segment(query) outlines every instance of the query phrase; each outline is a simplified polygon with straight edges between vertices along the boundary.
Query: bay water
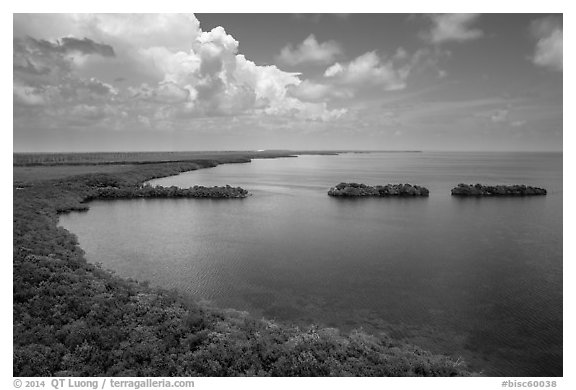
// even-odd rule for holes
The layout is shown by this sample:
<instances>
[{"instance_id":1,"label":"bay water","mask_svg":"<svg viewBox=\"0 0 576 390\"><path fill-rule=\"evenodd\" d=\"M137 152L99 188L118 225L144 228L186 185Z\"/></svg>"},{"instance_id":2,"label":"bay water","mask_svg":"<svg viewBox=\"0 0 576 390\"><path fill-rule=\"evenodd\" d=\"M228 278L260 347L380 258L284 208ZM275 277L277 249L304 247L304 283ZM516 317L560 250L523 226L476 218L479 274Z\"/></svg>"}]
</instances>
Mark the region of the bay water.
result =
<instances>
[{"instance_id":1,"label":"bay water","mask_svg":"<svg viewBox=\"0 0 576 390\"><path fill-rule=\"evenodd\" d=\"M515 376L562 376L562 153L463 153L449 152L395 153L348 153L335 156L300 156L295 158L257 159L245 164L228 164L151 181L152 185L191 187L221 185L241 186L253 194L245 199L150 199L91 202L89 212L62 215L59 224L77 235L89 261L98 262L122 275L176 290L221 307L248 311L254 315L305 326L314 323L337 328L344 332L357 328L376 334L381 332L435 352L463 358L471 368L486 375ZM421 185L431 190L428 198L388 198L342 199L327 196L329 187L348 181L370 184L405 183ZM548 196L511 198L459 198L450 196L450 189L459 183L478 183L489 184L525 184L547 188Z\"/></svg>"}]
</instances>

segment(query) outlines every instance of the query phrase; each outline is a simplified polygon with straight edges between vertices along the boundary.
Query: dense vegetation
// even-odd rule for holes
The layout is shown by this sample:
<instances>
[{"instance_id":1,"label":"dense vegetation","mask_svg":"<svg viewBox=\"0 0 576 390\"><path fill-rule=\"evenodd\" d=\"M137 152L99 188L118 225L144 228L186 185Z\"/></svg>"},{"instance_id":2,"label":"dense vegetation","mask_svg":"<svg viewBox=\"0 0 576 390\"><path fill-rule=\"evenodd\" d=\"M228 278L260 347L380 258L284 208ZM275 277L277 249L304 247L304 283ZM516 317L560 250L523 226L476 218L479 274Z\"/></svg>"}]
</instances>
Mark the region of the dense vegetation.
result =
<instances>
[{"instance_id":1,"label":"dense vegetation","mask_svg":"<svg viewBox=\"0 0 576 390\"><path fill-rule=\"evenodd\" d=\"M196 159L208 160L229 159L231 155L239 156L246 156L248 155L259 158L295 157L295 152L289 151L267 150L252 152L230 152L214 151L200 152L196 151L188 152L115 152L93 153L15 153L13 156L13 166L51 166L64 165L68 166L85 165L105 165L128 164L154 164L162 162L186 162ZM318 151L300 151L296 154L312 154L333 155L338 153L336 152Z\"/></svg>"},{"instance_id":2,"label":"dense vegetation","mask_svg":"<svg viewBox=\"0 0 576 390\"><path fill-rule=\"evenodd\" d=\"M482 196L533 196L546 195L547 191L542 188L523 185L497 185L493 186L480 184L470 185L462 183L455 187L451 190L451 194L455 196L475 196L473 197Z\"/></svg>"},{"instance_id":3,"label":"dense vegetation","mask_svg":"<svg viewBox=\"0 0 576 390\"><path fill-rule=\"evenodd\" d=\"M93 165L120 164L125 163L138 164L168 162L185 162L195 158L210 159L214 159L228 155L224 152L108 152L104 153L16 153L12 156L14 166L60 165Z\"/></svg>"},{"instance_id":4,"label":"dense vegetation","mask_svg":"<svg viewBox=\"0 0 576 390\"><path fill-rule=\"evenodd\" d=\"M87 209L85 200L97 197L100 191L113 188L119 191L137 190L144 181L184 171L213 166L223 162L249 161L248 157L234 156L216 160L199 160L176 163L143 165L113 173L96 173L14 185L13 237L13 375L18 376L225 376L248 375L299 376L359 375L394 376L414 375L437 376L468 375L461 363L393 340L383 335L373 337L358 330L345 335L333 329L314 326L304 329L250 317L247 313L212 308L192 302L174 293L150 287L145 283L121 278L95 264L87 263L74 235L57 226L58 213Z\"/></svg>"},{"instance_id":5,"label":"dense vegetation","mask_svg":"<svg viewBox=\"0 0 576 390\"><path fill-rule=\"evenodd\" d=\"M421 186L408 184L391 184L371 186L359 183L345 183L343 182L333 187L328 191L328 195L338 197L418 197L425 197L429 196L429 190L426 188Z\"/></svg>"},{"instance_id":6,"label":"dense vegetation","mask_svg":"<svg viewBox=\"0 0 576 390\"><path fill-rule=\"evenodd\" d=\"M157 186L152 186L148 184L138 187L108 187L98 188L94 195L86 200L99 199L121 199L144 198L244 198L249 195L248 191L240 187L222 186L207 187L201 186L194 186L190 188L180 188L176 186L167 187Z\"/></svg>"}]
</instances>

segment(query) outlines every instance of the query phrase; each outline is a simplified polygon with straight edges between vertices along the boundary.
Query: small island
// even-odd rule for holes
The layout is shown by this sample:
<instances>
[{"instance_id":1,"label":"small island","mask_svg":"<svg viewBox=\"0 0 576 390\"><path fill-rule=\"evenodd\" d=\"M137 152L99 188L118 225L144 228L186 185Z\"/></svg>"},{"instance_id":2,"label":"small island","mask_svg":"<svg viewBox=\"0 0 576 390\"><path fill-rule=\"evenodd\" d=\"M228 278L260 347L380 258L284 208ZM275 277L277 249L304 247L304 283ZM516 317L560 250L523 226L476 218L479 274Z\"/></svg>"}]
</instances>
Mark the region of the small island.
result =
<instances>
[{"instance_id":1,"label":"small island","mask_svg":"<svg viewBox=\"0 0 576 390\"><path fill-rule=\"evenodd\" d=\"M451 190L451 194L454 196L470 197L489 196L529 196L546 195L547 191L542 188L534 187L523 185L499 185L491 186L479 184L471 185L473 184L460 184Z\"/></svg>"},{"instance_id":2,"label":"small island","mask_svg":"<svg viewBox=\"0 0 576 390\"><path fill-rule=\"evenodd\" d=\"M244 198L250 195L248 191L240 187L222 186L205 187L203 186L195 186L188 188L180 188L176 186L165 187L161 186L153 186L147 184L137 187L106 187L98 188L91 198L96 199L122 199L145 198Z\"/></svg>"},{"instance_id":3,"label":"small island","mask_svg":"<svg viewBox=\"0 0 576 390\"><path fill-rule=\"evenodd\" d=\"M425 197L429 196L429 191L427 188L416 185L406 184L392 184L372 186L356 183L340 183L328 191L328 195L338 197L389 197L393 196L398 197Z\"/></svg>"}]
</instances>

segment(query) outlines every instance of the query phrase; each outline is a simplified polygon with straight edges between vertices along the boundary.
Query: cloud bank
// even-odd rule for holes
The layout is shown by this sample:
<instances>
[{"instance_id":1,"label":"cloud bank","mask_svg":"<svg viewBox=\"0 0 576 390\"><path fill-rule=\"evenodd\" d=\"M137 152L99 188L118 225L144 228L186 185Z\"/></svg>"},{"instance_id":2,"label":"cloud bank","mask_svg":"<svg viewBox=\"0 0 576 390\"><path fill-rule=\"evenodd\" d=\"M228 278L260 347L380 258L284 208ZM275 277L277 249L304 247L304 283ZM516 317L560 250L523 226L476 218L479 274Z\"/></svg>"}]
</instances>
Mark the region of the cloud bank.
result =
<instances>
[{"instance_id":1,"label":"cloud bank","mask_svg":"<svg viewBox=\"0 0 576 390\"><path fill-rule=\"evenodd\" d=\"M82 124L87 121L120 127L129 123L169 129L176 123L181 126L195 118L208 117L227 117L240 115L279 116L308 121L330 121L345 115L346 109L330 109L326 102L305 101L288 91L302 83L299 73L286 72L273 65L259 66L239 53L239 42L221 27L203 32L197 19L192 15L71 15L14 15L14 103L19 106L36 107L35 115L52 118L67 117L74 123ZM311 35L298 49L287 57L293 62L326 60L339 52L332 42L319 44ZM100 69L108 69L109 80L103 80L92 73ZM128 85L115 88L110 84L119 78L127 81ZM109 73L121 71L121 75Z\"/></svg>"}]
</instances>

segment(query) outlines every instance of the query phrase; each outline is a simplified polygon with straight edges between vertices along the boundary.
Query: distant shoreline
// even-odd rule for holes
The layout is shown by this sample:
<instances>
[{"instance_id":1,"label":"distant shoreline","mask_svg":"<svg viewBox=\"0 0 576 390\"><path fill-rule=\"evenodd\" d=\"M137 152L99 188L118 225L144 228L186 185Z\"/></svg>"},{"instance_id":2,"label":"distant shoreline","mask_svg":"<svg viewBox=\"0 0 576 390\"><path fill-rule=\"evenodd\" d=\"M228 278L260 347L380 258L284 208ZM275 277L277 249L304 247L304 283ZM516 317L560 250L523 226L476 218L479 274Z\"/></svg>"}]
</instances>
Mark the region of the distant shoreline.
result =
<instances>
[{"instance_id":1,"label":"distant shoreline","mask_svg":"<svg viewBox=\"0 0 576 390\"><path fill-rule=\"evenodd\" d=\"M335 155L352 153L357 154L382 153L419 153L423 151L413 150L372 151L350 150L311 150L307 151L293 150L259 150L261 151L197 152L111 152L55 153L13 153L13 166L66 166L89 165L140 165L166 163L185 163L193 160L226 158L231 155L238 156L248 156L252 159L291 157L306 155Z\"/></svg>"},{"instance_id":2,"label":"distant shoreline","mask_svg":"<svg viewBox=\"0 0 576 390\"><path fill-rule=\"evenodd\" d=\"M40 166L80 166L103 165L140 165L164 163L182 163L198 159L210 159L226 158L231 155L250 155L252 159L290 157L309 155L367 154L376 153L387 153L391 154L402 153L473 153L540 154L563 154L563 151L477 151L473 150L467 151L445 150L406 150L264 150L242 151L186 151L158 152L154 151L138 152L13 152L13 167Z\"/></svg>"}]
</instances>

